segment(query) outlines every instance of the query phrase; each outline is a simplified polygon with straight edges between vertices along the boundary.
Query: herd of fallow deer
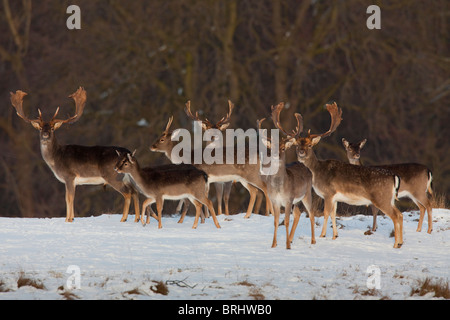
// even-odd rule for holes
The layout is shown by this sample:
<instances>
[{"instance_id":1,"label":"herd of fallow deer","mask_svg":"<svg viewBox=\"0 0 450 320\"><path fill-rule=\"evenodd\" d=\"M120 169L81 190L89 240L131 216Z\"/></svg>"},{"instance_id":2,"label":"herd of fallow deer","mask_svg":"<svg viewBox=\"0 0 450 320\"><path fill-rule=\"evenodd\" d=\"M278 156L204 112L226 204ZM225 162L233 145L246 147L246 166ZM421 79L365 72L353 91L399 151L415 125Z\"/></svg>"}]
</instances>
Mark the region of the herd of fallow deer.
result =
<instances>
[{"instance_id":1,"label":"herd of fallow deer","mask_svg":"<svg viewBox=\"0 0 450 320\"><path fill-rule=\"evenodd\" d=\"M335 103L325 105L331 117L330 130L320 134L311 134L310 130L302 136L303 128L303 117L297 113L293 114L298 125L291 131L283 129L280 120L280 114L284 107L283 103L271 107L270 113L273 124L283 136L276 144L265 133L260 137L265 146L272 152L274 147L278 148L278 171L269 175L261 173L262 161L258 158L256 163L232 164L227 163L219 164L175 164L141 167L134 153L123 147L103 146L59 145L54 132L65 123L74 123L82 116L86 101L86 91L81 87L69 97L75 101L75 115L66 119L57 119L59 107L50 121L44 121L40 109L38 119L31 120L24 114L23 99L27 94L21 90L11 93L11 102L19 117L40 131L40 147L43 158L58 180L66 185L66 223L74 220L74 198L76 185L90 185L109 184L125 198L121 222L126 222L132 198L135 211L135 222L149 223L150 213L158 222L158 228L162 227L162 213L164 200L180 200L179 208L184 205L179 223L183 221L190 201L195 205L196 213L193 228L197 227L200 215L204 223L205 214L211 213L215 226L220 228L215 209L209 197L209 183L215 183L217 193L218 214L222 214L222 197L225 203L225 214L229 215L228 202L233 181L241 183L250 193L250 199L245 218L249 218L252 214L258 193L263 193L266 200L266 212L274 215L274 233L272 247L277 246L277 232L281 207L285 208L286 248L290 248L300 215L298 204L301 200L309 216L311 227L311 243L315 244L315 211L312 200L312 190L324 200L324 221L321 236L325 238L328 218L331 214L334 240L338 235L336 225L336 209L338 201L353 205L365 205L371 207L373 214L373 231L377 230L376 218L378 209L393 220L395 237L394 248L399 248L403 243L403 216L394 203L400 197L409 197L421 209L417 231L421 231L425 210L428 215L428 233L432 232L432 208L428 194L432 194L431 186L432 172L424 165L412 163L377 166L363 166L360 160L360 152L367 140L353 144L342 138L349 162L334 160L319 160L312 149L324 138L332 134L342 122L342 111ZM164 153L173 163L172 150L175 145L170 128L173 120L171 116L162 134L150 147L151 151ZM203 130L214 129L224 131L229 125L234 106L229 100L229 111L219 122L213 123L192 113L190 103L186 103L185 112L192 120L200 122ZM287 164L285 160L286 151L295 146L298 162ZM294 214L293 226L289 231L289 218L292 210ZM139 193L146 197L140 210L139 206ZM150 205L156 201L157 216ZM259 130L265 119L261 119L256 122ZM147 208L149 212L144 222Z\"/></svg>"}]
</instances>

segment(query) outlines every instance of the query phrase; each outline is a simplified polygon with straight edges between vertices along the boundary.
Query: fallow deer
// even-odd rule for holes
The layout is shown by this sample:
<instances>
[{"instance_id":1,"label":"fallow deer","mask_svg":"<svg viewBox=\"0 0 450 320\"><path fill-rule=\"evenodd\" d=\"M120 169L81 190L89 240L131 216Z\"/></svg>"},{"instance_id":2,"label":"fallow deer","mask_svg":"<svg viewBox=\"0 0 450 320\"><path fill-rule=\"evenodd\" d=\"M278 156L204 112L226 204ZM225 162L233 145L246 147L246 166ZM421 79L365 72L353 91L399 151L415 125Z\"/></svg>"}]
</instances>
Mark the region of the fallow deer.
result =
<instances>
[{"instance_id":1,"label":"fallow deer","mask_svg":"<svg viewBox=\"0 0 450 320\"><path fill-rule=\"evenodd\" d=\"M279 151L277 160L279 161L278 170L275 174L269 175L262 175L262 179L266 181L268 192L274 211L274 234L272 247L276 247L277 243L277 231L279 223L280 210L281 206L285 208L285 218L284 223L286 227L286 248L290 249L291 245L300 216L300 211L297 205L301 200L304 205L310 218L311 230L311 244L315 244L315 223L312 199L312 175L309 169L302 164L297 162L297 163L286 165L285 158L285 153L293 144L292 138L296 136L296 132L288 133L281 127L280 120L280 113L284 106L283 102L274 107L272 105L272 118L274 125L285 135L278 144ZM294 211L294 219L292 228L289 234L289 220L292 207ZM272 149L271 140L263 134L262 138L267 148ZM261 129L261 124L264 119L258 121L258 129ZM297 132L302 131L299 123L297 127Z\"/></svg>"},{"instance_id":2,"label":"fallow deer","mask_svg":"<svg viewBox=\"0 0 450 320\"><path fill-rule=\"evenodd\" d=\"M230 124L231 116L234 108L234 104L229 100L228 101L229 109L226 116L222 117L218 122L214 123L210 121L206 118L201 120L197 111L194 116L192 112L191 113L190 101L186 102L185 111L188 117L194 121L201 121L202 130L205 131L211 129L216 129L222 132L228 128ZM233 181L229 181L227 182L218 182L214 183L216 191L217 207L217 215L222 215L222 199L224 202L225 215L229 215L229 199L232 187Z\"/></svg>"},{"instance_id":3,"label":"fallow deer","mask_svg":"<svg viewBox=\"0 0 450 320\"><path fill-rule=\"evenodd\" d=\"M26 122L31 124L34 128L40 131L40 146L42 157L58 180L65 184L66 193L65 197L66 205L66 222L72 222L74 218L74 205L75 189L77 185L90 185L109 184L117 191L122 194L125 200L121 222L127 221L131 198L133 198L136 216L134 221L139 221L139 202L138 193L129 181L114 171L114 166L117 158L116 151L125 152L130 152L126 149L121 147L109 146L91 146L69 145L60 145L57 141L54 131L58 129L64 124L70 124L76 122L82 116L86 101L86 91L80 87L76 92L69 96L75 101L76 110L75 115L64 120L58 119L59 106L50 121L44 121L40 110L38 108L39 116L37 119L31 120L24 114L23 107L23 98L28 94L20 90L15 93L11 93L11 102L16 111L18 116Z\"/></svg>"},{"instance_id":4,"label":"fallow deer","mask_svg":"<svg viewBox=\"0 0 450 320\"><path fill-rule=\"evenodd\" d=\"M401 183L398 192L398 198L406 197L410 198L419 208L420 214L417 232L421 232L424 216L426 210L428 215L428 233L432 233L432 205L427 193L432 194L431 182L432 182L432 171L424 165L415 163L403 163L399 164L395 164L371 166L372 167L387 169L401 177ZM355 165L362 165L360 157L361 150L367 141L367 138L357 143L350 143L344 137L342 141L346 151L349 162ZM372 206L373 222L372 230L375 231L377 227L376 221L378 209Z\"/></svg>"},{"instance_id":5,"label":"fallow deer","mask_svg":"<svg viewBox=\"0 0 450 320\"><path fill-rule=\"evenodd\" d=\"M292 139L296 146L297 157L312 173L313 188L318 195L324 199L324 222L321 237L326 236L327 221L331 212L333 231L333 240L338 236L335 219L337 202L344 202L351 205L368 205L372 204L392 219L394 226L395 237L394 248L399 248L403 243L403 216L394 204L400 184L400 177L385 169L357 166L337 160L318 160L312 148L324 137L331 135L338 127L342 119L342 110L334 103L326 106L331 116L331 126L327 132L320 134L311 134L309 130L307 137L298 136ZM296 114L302 128L304 120L300 114Z\"/></svg>"},{"instance_id":6,"label":"fallow deer","mask_svg":"<svg viewBox=\"0 0 450 320\"><path fill-rule=\"evenodd\" d=\"M259 188L263 192L266 198L266 211L268 212L271 207L270 201L267 195L267 188L266 183L260 178L259 157L255 164L250 164L248 150L246 150L245 158L245 164L236 164L238 163L229 164L225 161L221 164L216 163L212 164L200 163L202 164L192 164L201 170L205 171L208 175L208 180L210 183L236 181L240 182L250 193L250 200L245 218L250 218ZM170 128L174 117L170 117L165 129L161 136L154 142L150 148L151 151L164 153L169 160L173 162L172 155L172 151L176 144L172 139L172 132ZM194 163L194 150L191 150L191 163ZM224 150L223 154L225 158L226 150Z\"/></svg>"},{"instance_id":7,"label":"fallow deer","mask_svg":"<svg viewBox=\"0 0 450 320\"><path fill-rule=\"evenodd\" d=\"M145 195L146 199L143 203L142 208L141 223L145 224L144 219L145 211L147 206L155 202L158 214L158 228L162 228L162 222L161 220L164 200L178 200L187 198L196 206L196 215L192 229L197 227L202 205L207 206L211 213L216 227L220 228L212 203L208 198L209 187L207 174L193 166L184 164L178 165L174 164L161 167L151 167L141 168L138 162L134 156L135 152L129 153L120 154L114 169L120 173L128 174L132 179L141 193Z\"/></svg>"}]
</instances>

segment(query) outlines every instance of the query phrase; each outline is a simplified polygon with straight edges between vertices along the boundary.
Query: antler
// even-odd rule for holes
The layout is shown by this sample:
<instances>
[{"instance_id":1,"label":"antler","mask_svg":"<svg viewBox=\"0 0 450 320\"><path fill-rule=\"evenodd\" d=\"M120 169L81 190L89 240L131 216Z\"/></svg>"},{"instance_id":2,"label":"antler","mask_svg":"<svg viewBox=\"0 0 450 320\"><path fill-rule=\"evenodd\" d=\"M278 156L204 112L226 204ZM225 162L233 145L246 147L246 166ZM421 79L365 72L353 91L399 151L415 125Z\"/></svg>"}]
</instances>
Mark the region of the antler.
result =
<instances>
[{"instance_id":1,"label":"antler","mask_svg":"<svg viewBox=\"0 0 450 320\"><path fill-rule=\"evenodd\" d=\"M190 101L186 101L188 102L185 105L185 111L186 113L192 120L197 121L203 121L198 117L198 113L197 111L195 116L194 116L191 111L190 106Z\"/></svg>"},{"instance_id":2,"label":"antler","mask_svg":"<svg viewBox=\"0 0 450 320\"><path fill-rule=\"evenodd\" d=\"M17 115L22 118L22 119L28 123L32 121L26 117L23 110L23 97L27 95L28 94L20 90L18 90L14 93L10 92L10 97L11 103L16 110Z\"/></svg>"},{"instance_id":3,"label":"antler","mask_svg":"<svg viewBox=\"0 0 450 320\"><path fill-rule=\"evenodd\" d=\"M330 128L327 132L320 134L319 134L322 138L331 135L337 128L339 126L342 119L342 109L340 109L337 105L335 101L333 104L327 104L326 107L331 116L331 123Z\"/></svg>"},{"instance_id":4,"label":"antler","mask_svg":"<svg viewBox=\"0 0 450 320\"><path fill-rule=\"evenodd\" d=\"M229 107L229 111L226 116L227 117L223 117L216 125L217 128L221 128L223 126L228 126L231 120L231 115L233 111L234 107L234 105L229 99L228 101Z\"/></svg>"},{"instance_id":5,"label":"antler","mask_svg":"<svg viewBox=\"0 0 450 320\"><path fill-rule=\"evenodd\" d=\"M260 132L259 130L262 130L261 126L262 122L266 119L265 118L261 118L263 119L257 120L257 126L258 132ZM263 135L263 139L264 138L268 141L270 141L270 138L267 137L267 135Z\"/></svg>"},{"instance_id":6,"label":"antler","mask_svg":"<svg viewBox=\"0 0 450 320\"><path fill-rule=\"evenodd\" d=\"M71 98L75 101L76 108L75 115L64 120L59 119L55 119L59 111L59 106L57 109L54 115L51 120L52 124L58 122L62 124L65 123L73 123L77 121L81 116L83 113L86 101L86 92L83 87L79 87L79 89L74 93L68 96Z\"/></svg>"},{"instance_id":7,"label":"antler","mask_svg":"<svg viewBox=\"0 0 450 320\"><path fill-rule=\"evenodd\" d=\"M173 121L173 116L170 116L164 132L166 134L168 134L169 130L170 127Z\"/></svg>"},{"instance_id":8,"label":"antler","mask_svg":"<svg viewBox=\"0 0 450 320\"><path fill-rule=\"evenodd\" d=\"M190 107L190 102L189 100L186 104L185 111L186 113L192 120L197 121L201 121L204 130L212 128L216 128L220 130L223 130L227 128L230 122L231 115L234 108L234 104L229 100L228 99L229 109L229 110L225 117L224 117L215 124L214 124L207 119L203 120L199 118L198 113L198 112L195 113L195 117L192 113Z\"/></svg>"},{"instance_id":9,"label":"antler","mask_svg":"<svg viewBox=\"0 0 450 320\"><path fill-rule=\"evenodd\" d=\"M289 133L282 128L280 120L280 113L281 111L284 107L284 103L282 102L275 107L272 106L272 119L274 123L274 125L288 137L298 137L303 130L303 120L301 115L297 113L295 113L295 115L297 122L296 130L293 130L292 133Z\"/></svg>"}]
</instances>

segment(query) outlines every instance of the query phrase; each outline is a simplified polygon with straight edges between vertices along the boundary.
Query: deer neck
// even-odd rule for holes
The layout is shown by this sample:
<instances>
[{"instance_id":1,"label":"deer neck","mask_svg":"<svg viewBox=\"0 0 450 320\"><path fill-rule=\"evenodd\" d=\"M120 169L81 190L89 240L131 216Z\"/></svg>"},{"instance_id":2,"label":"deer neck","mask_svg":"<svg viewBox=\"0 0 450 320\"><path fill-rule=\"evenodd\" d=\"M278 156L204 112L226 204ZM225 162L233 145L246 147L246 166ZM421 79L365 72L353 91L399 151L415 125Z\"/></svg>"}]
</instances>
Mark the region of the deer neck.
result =
<instances>
[{"instance_id":1,"label":"deer neck","mask_svg":"<svg viewBox=\"0 0 450 320\"><path fill-rule=\"evenodd\" d=\"M360 159L349 159L349 163L355 165L361 166L362 164Z\"/></svg>"},{"instance_id":2,"label":"deer neck","mask_svg":"<svg viewBox=\"0 0 450 320\"><path fill-rule=\"evenodd\" d=\"M320 170L320 162L317 158L314 151L311 150L306 158L300 159L301 158L297 159L306 166L312 172Z\"/></svg>"},{"instance_id":3,"label":"deer neck","mask_svg":"<svg viewBox=\"0 0 450 320\"><path fill-rule=\"evenodd\" d=\"M139 165L137 161L135 161L135 164L131 165L130 172L126 173L131 176L131 177L139 187L145 185L145 180L143 177L143 171Z\"/></svg>"},{"instance_id":4,"label":"deer neck","mask_svg":"<svg viewBox=\"0 0 450 320\"><path fill-rule=\"evenodd\" d=\"M60 147L54 134L53 132L50 137L48 139L44 139L43 137L40 138L40 142L41 154L44 160L47 164L52 170L55 166L55 159Z\"/></svg>"}]
</instances>

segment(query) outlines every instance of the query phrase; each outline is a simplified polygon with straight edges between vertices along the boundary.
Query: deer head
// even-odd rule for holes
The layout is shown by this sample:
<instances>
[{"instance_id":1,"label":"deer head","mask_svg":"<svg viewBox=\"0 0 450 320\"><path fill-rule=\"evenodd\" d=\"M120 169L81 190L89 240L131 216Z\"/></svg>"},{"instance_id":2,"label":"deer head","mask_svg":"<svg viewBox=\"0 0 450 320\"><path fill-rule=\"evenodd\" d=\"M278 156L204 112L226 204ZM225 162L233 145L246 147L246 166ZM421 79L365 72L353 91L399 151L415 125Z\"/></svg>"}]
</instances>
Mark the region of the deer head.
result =
<instances>
[{"instance_id":1,"label":"deer head","mask_svg":"<svg viewBox=\"0 0 450 320\"><path fill-rule=\"evenodd\" d=\"M165 129L162 134L162 135L157 138L150 148L151 151L161 152L165 152L171 143L171 139L172 131L170 131L170 127L173 121L173 117L172 115L169 119Z\"/></svg>"},{"instance_id":2,"label":"deer head","mask_svg":"<svg viewBox=\"0 0 450 320\"><path fill-rule=\"evenodd\" d=\"M297 122L296 130L294 130L290 133L283 129L281 125L280 118L280 114L284 107L284 103L282 102L275 106L271 106L271 114L272 120L276 128L280 130L280 132L284 135L280 142L279 146L280 150L280 154L288 149L294 145L294 140L299 136L303 129L301 119L301 115L297 113L294 114Z\"/></svg>"},{"instance_id":3,"label":"deer head","mask_svg":"<svg viewBox=\"0 0 450 320\"><path fill-rule=\"evenodd\" d=\"M133 151L133 153L125 152L127 153L122 153L117 150L116 151L117 155L118 153L118 160L115 165L114 170L119 173L128 173L131 171L132 167L136 165L136 160L134 156L135 156L136 150Z\"/></svg>"},{"instance_id":4,"label":"deer head","mask_svg":"<svg viewBox=\"0 0 450 320\"><path fill-rule=\"evenodd\" d=\"M24 114L23 107L23 98L28 94L20 90L17 90L16 93L10 93L11 97L10 97L12 105L16 109L17 115L21 118L26 122L31 124L34 128L40 131L41 140L45 141L50 140L53 136L53 132L61 127L62 124L69 123L73 123L77 121L81 116L83 112L85 106L86 98L86 92L81 86L77 91L68 97L71 98L75 101L76 108L75 115L64 120L56 118L59 111L59 106L56 110L53 116L50 121L44 121L40 109L38 109L39 116L37 119L31 120Z\"/></svg>"},{"instance_id":5,"label":"deer head","mask_svg":"<svg viewBox=\"0 0 450 320\"><path fill-rule=\"evenodd\" d=\"M342 138L342 142L345 148L349 162L353 164L359 164L360 162L360 154L361 150L367 141L367 139L365 139L359 142L355 143L348 142L345 138Z\"/></svg>"},{"instance_id":6,"label":"deer head","mask_svg":"<svg viewBox=\"0 0 450 320\"><path fill-rule=\"evenodd\" d=\"M326 137L332 134L337 128L339 126L342 119L342 110L338 107L336 103L331 104L327 104L326 107L331 117L331 124L329 130L321 134L311 134L310 130L308 130L308 137L302 137L298 134L297 138L292 138L292 140L296 146L297 150L297 157L299 161L301 161L307 158L311 155L313 147L318 144L322 137ZM299 114L295 114L299 122L299 127L303 129L303 117Z\"/></svg>"}]
</instances>

